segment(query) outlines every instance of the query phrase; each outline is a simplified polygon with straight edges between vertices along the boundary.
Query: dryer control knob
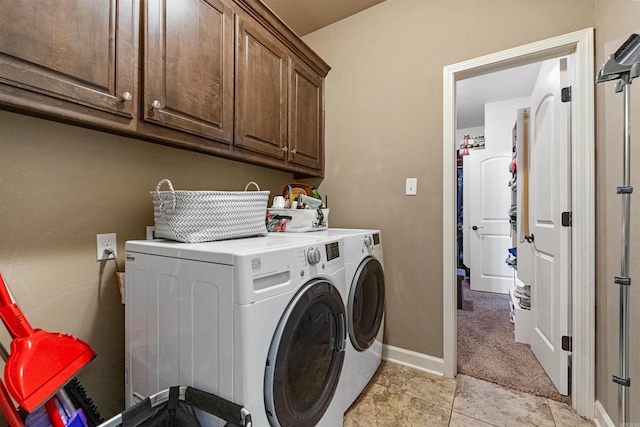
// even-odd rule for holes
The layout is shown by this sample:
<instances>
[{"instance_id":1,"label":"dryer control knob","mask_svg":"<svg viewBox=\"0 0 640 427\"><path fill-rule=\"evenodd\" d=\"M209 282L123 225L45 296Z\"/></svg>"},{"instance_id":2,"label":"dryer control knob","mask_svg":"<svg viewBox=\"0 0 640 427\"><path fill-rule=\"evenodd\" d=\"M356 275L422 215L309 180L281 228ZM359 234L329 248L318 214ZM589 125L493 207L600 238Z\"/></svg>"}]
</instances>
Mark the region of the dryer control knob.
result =
<instances>
[{"instance_id":1,"label":"dryer control knob","mask_svg":"<svg viewBox=\"0 0 640 427\"><path fill-rule=\"evenodd\" d=\"M371 236L367 235L365 235L364 238L364 242L365 246L369 247L373 244Z\"/></svg>"},{"instance_id":2,"label":"dryer control knob","mask_svg":"<svg viewBox=\"0 0 640 427\"><path fill-rule=\"evenodd\" d=\"M308 249L307 254L307 259L308 263L312 266L316 264L321 261L321 256L320 252L318 248L317 248L312 247Z\"/></svg>"}]
</instances>

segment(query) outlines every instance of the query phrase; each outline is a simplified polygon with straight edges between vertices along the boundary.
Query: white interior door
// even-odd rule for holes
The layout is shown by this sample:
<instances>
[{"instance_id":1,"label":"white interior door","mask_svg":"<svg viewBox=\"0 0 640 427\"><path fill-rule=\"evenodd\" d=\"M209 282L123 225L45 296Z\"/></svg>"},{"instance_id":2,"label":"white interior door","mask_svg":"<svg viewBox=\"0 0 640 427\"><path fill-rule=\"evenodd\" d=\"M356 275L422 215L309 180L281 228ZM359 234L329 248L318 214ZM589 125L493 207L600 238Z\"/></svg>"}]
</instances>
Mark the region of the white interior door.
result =
<instances>
[{"instance_id":1,"label":"white interior door","mask_svg":"<svg viewBox=\"0 0 640 427\"><path fill-rule=\"evenodd\" d=\"M508 254L508 250L512 245L508 212L511 205L511 191L507 185L510 179L509 164L511 156L507 154L498 154L483 150L477 150L472 153L474 157L469 156L469 181L465 181L473 184L473 190L470 194L469 217L469 223L465 224L470 242L470 266L471 270L470 287L473 290L507 294L513 282L513 270L504 262Z\"/></svg>"},{"instance_id":2,"label":"white interior door","mask_svg":"<svg viewBox=\"0 0 640 427\"><path fill-rule=\"evenodd\" d=\"M570 104L561 102L561 88L569 85L568 81L570 77L568 57L544 62L532 94L531 104L528 177L529 217L529 231L533 237L532 241L519 244L518 253L518 278L531 286L532 301L531 306L534 321L531 348L560 393L568 395L568 352L562 350L562 335L570 335L570 294L571 288L570 227L562 227L562 212L570 212L570 128L569 124ZM519 180L518 191L524 191Z\"/></svg>"}]
</instances>

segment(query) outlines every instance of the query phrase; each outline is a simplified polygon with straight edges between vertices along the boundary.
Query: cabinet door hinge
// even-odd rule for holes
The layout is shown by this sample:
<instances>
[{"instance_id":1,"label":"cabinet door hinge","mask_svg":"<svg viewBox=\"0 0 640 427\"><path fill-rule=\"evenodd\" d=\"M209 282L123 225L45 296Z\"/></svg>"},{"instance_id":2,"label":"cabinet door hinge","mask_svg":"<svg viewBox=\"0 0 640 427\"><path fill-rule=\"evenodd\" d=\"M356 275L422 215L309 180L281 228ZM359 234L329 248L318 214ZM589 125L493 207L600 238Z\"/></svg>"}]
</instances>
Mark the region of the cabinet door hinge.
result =
<instances>
[{"instance_id":1,"label":"cabinet door hinge","mask_svg":"<svg viewBox=\"0 0 640 427\"><path fill-rule=\"evenodd\" d=\"M563 227L571 227L572 225L572 212L562 212L561 222Z\"/></svg>"},{"instance_id":2,"label":"cabinet door hinge","mask_svg":"<svg viewBox=\"0 0 640 427\"><path fill-rule=\"evenodd\" d=\"M572 337L568 336L562 336L562 350L567 351L572 351Z\"/></svg>"},{"instance_id":3,"label":"cabinet door hinge","mask_svg":"<svg viewBox=\"0 0 640 427\"><path fill-rule=\"evenodd\" d=\"M561 93L561 101L564 102L569 102L572 100L571 97L571 91L572 87L571 86L567 86L569 87L562 88Z\"/></svg>"}]
</instances>

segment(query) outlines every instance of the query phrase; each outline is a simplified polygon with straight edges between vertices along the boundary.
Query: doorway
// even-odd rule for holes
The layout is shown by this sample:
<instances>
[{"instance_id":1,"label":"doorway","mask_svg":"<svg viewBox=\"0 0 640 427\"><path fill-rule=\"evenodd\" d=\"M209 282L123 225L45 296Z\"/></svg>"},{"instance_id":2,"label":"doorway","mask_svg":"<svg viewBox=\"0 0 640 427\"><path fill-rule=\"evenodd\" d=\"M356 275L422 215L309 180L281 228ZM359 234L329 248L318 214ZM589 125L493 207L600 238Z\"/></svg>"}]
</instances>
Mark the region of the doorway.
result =
<instances>
[{"instance_id":1,"label":"doorway","mask_svg":"<svg viewBox=\"0 0 640 427\"><path fill-rule=\"evenodd\" d=\"M463 281L458 278L457 327L457 369L459 373L569 404L567 381L568 373L567 351L544 365L532 347L535 329L533 320L539 305L556 306L555 300L541 299L543 285L527 287L519 278L516 262L525 270L530 259L520 259L515 252L520 249L527 250L530 243L520 238L524 216L522 202L518 202L524 188L525 171L529 170L529 182L537 182L531 175L532 167L526 168L522 157L526 144L525 129L532 129L525 117L547 79L547 64L559 64L560 58L495 72L457 82L456 91L457 135L460 142L460 135L484 135L479 138L470 137L472 142L482 138L483 144L470 144L465 140L460 144L472 148L459 150L458 165L462 162L462 180L463 220L457 232L463 235L462 268L470 272ZM555 138L552 150L566 151L566 138ZM557 174L556 170L570 171L566 162L562 167L544 172L544 176ZM560 88L556 83L548 99L559 98ZM570 282L566 280L551 288L569 289ZM560 117L565 125L555 127L568 128L569 119L567 115ZM558 185L548 191L550 197L563 186ZM568 320L568 311L563 311L561 318ZM556 343L556 351L561 351L561 343ZM552 341L560 334L549 334ZM536 127L537 133L547 127ZM526 284L531 285L534 281L527 279ZM461 124L474 127L461 128Z\"/></svg>"},{"instance_id":2,"label":"doorway","mask_svg":"<svg viewBox=\"0 0 640 427\"><path fill-rule=\"evenodd\" d=\"M594 108L593 29L591 28L444 67L443 156L443 241L444 371L445 376L453 377L457 374L456 289L457 276L456 253L456 171L455 132L456 128L455 111L455 81L512 67L572 54L574 61L571 135L572 141L580 141L571 145L572 180L571 197L573 212L572 236L571 240L573 269L571 273L572 282L581 284L572 289L571 299L573 307L572 318L573 329L572 362L573 381L571 393L573 407L582 416L593 418L595 395L594 379L595 315L595 214L594 161L595 157Z\"/></svg>"}]
</instances>

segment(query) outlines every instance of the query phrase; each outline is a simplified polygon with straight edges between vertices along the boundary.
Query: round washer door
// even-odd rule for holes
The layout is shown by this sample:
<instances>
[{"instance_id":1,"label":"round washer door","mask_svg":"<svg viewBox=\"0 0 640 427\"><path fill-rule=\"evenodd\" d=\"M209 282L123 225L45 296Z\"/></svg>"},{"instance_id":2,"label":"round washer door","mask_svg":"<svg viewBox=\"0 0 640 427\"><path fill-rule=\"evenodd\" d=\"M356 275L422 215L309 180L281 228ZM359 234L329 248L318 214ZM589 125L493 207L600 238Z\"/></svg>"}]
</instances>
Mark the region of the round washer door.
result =
<instances>
[{"instance_id":1,"label":"round washer door","mask_svg":"<svg viewBox=\"0 0 640 427\"><path fill-rule=\"evenodd\" d=\"M289 304L279 323L270 346L265 374L265 405L270 424L274 426L314 426L322 417L330 404L335 392L341 372L345 355L344 351L346 336L345 309L339 292L333 284L324 279L315 279L304 285Z\"/></svg>"},{"instance_id":2,"label":"round washer door","mask_svg":"<svg viewBox=\"0 0 640 427\"><path fill-rule=\"evenodd\" d=\"M349 314L348 327L350 339L355 349L359 351L363 351L369 348L375 340L381 326L384 312L385 300L385 285L383 268L379 261L372 257L367 257L359 266L354 276L349 293L348 310Z\"/></svg>"}]
</instances>

